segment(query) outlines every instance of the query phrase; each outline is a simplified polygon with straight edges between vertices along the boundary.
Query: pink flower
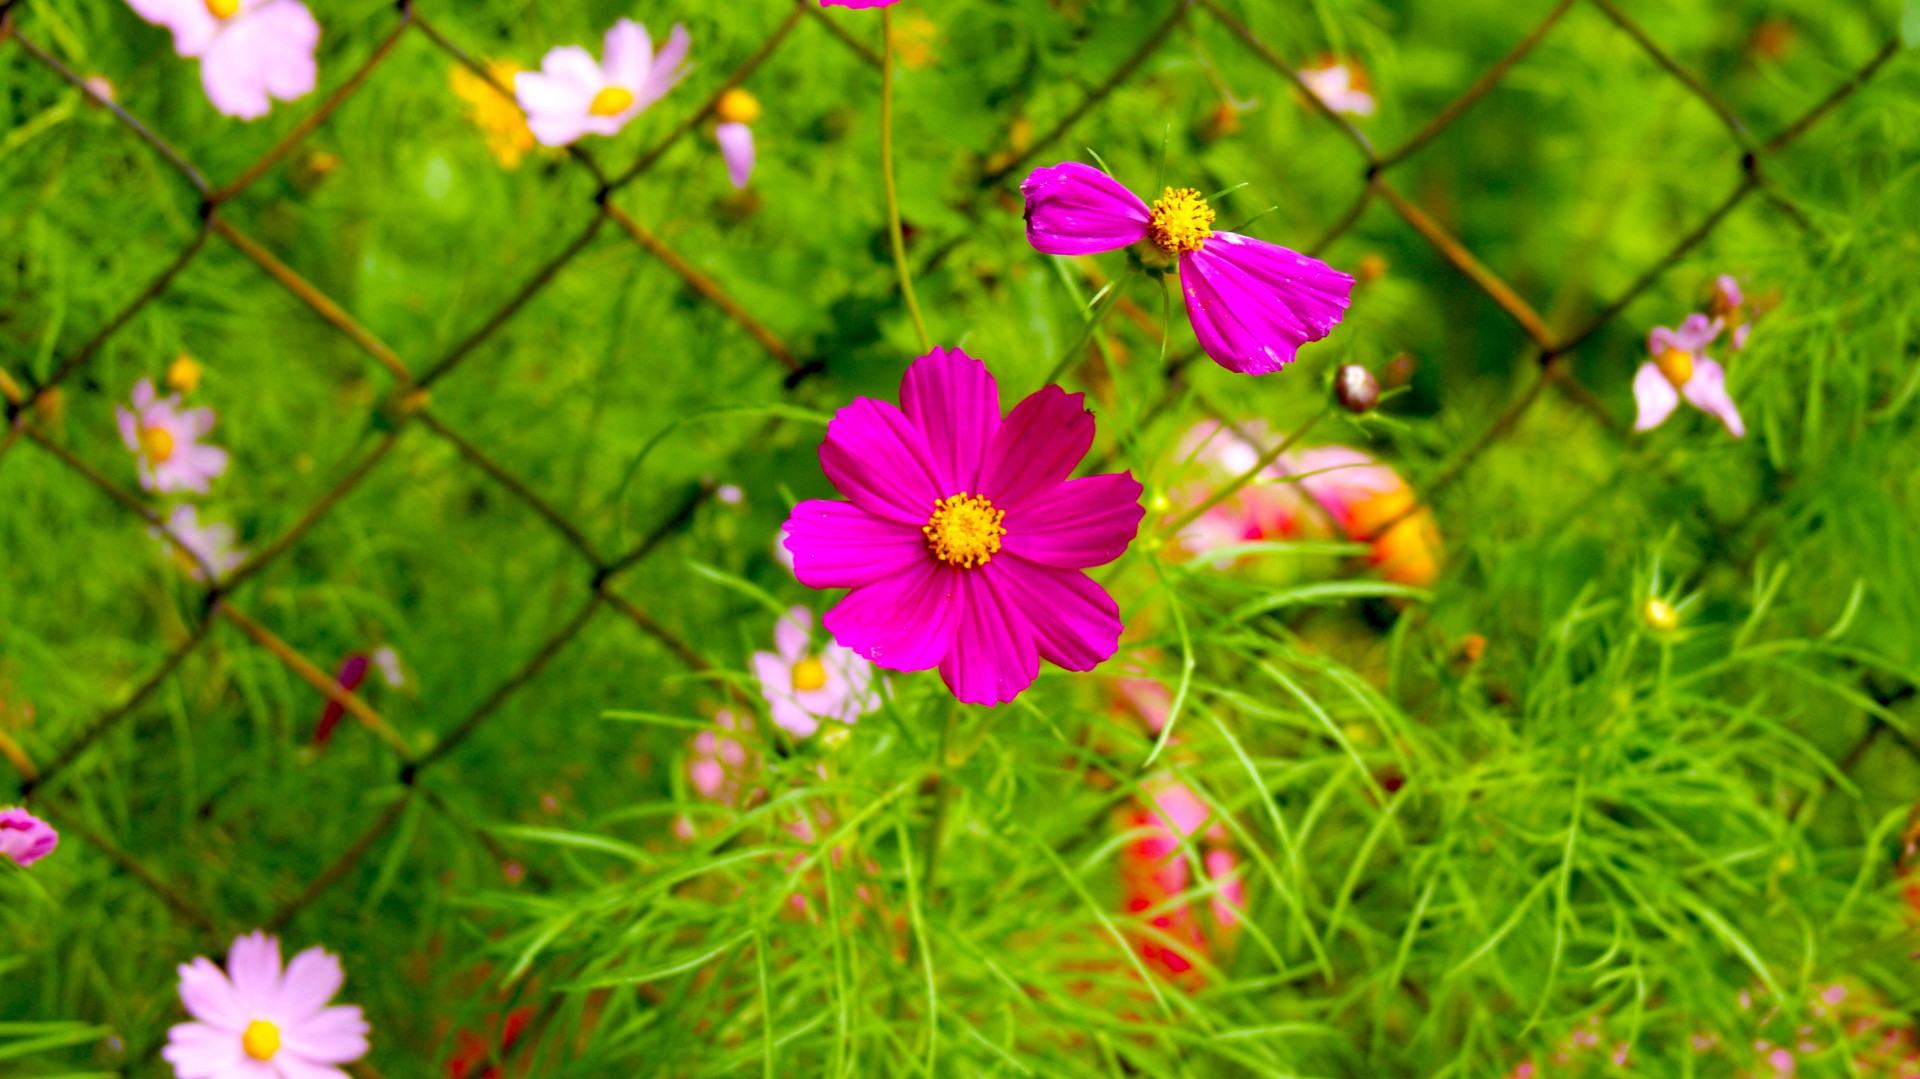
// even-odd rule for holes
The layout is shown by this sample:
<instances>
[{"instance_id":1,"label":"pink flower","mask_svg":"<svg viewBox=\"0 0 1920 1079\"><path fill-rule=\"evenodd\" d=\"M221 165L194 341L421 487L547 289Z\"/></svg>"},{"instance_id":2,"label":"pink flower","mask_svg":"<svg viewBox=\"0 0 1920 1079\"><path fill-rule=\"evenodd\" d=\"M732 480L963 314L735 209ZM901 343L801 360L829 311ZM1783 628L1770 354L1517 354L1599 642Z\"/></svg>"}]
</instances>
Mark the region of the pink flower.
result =
<instances>
[{"instance_id":1,"label":"pink flower","mask_svg":"<svg viewBox=\"0 0 1920 1079\"><path fill-rule=\"evenodd\" d=\"M1147 241L1169 256L1176 256L1190 320L1205 351L1220 365L1237 373L1262 374L1277 371L1293 360L1300 345L1325 338L1345 315L1354 279L1315 259L1251 237L1212 230L1214 212L1196 190L1168 188L1151 207L1102 171L1077 162L1036 169L1022 184L1028 238L1034 249L1047 254L1086 255Z\"/></svg>"},{"instance_id":2,"label":"pink flower","mask_svg":"<svg viewBox=\"0 0 1920 1079\"><path fill-rule=\"evenodd\" d=\"M290 102L314 90L317 76L315 56L321 29L300 0L127 0L139 17L172 31L177 55L200 60L203 85L211 103L223 114L250 120L267 114L272 98Z\"/></svg>"},{"instance_id":3,"label":"pink flower","mask_svg":"<svg viewBox=\"0 0 1920 1079\"><path fill-rule=\"evenodd\" d=\"M1638 411L1635 429L1642 432L1659 426L1672 414L1682 396L1697 409L1719 418L1734 437L1744 437L1745 429L1740 414L1725 388L1725 372L1719 363L1705 356L1705 348L1720 335L1724 322L1697 313L1689 315L1677 331L1660 325L1650 332L1648 346L1653 358L1638 368L1633 385Z\"/></svg>"},{"instance_id":4,"label":"pink flower","mask_svg":"<svg viewBox=\"0 0 1920 1079\"><path fill-rule=\"evenodd\" d=\"M745 745L737 738L713 731L702 731L691 742L688 774L694 788L703 798L730 806L738 805L742 786L742 780L750 759ZM738 721L731 711L722 709L715 713L715 724L724 731L735 731L739 729Z\"/></svg>"},{"instance_id":5,"label":"pink flower","mask_svg":"<svg viewBox=\"0 0 1920 1079\"><path fill-rule=\"evenodd\" d=\"M174 506L166 522L167 530L183 544L192 557L180 552L159 528L149 528L149 534L169 552L177 555L186 572L196 581L205 580L204 564L218 577L244 562L247 552L235 544L235 532L231 525L223 523L201 524L197 507L190 504Z\"/></svg>"},{"instance_id":6,"label":"pink flower","mask_svg":"<svg viewBox=\"0 0 1920 1079\"><path fill-rule=\"evenodd\" d=\"M823 718L850 725L879 706L871 663L835 643L811 654L808 647L813 614L805 608L795 607L775 625L776 652L755 652L752 657L754 671L769 705L773 722L797 738L811 737Z\"/></svg>"},{"instance_id":7,"label":"pink flower","mask_svg":"<svg viewBox=\"0 0 1920 1079\"><path fill-rule=\"evenodd\" d=\"M181 1002L196 1021L172 1026L163 1055L180 1079L348 1079L337 1065L356 1061L367 1052L369 1027L358 1006L326 1006L344 980L338 958L317 946L297 954L282 972L278 939L257 931L235 939L229 952L225 972L204 956L179 966Z\"/></svg>"},{"instance_id":8,"label":"pink flower","mask_svg":"<svg viewBox=\"0 0 1920 1079\"><path fill-rule=\"evenodd\" d=\"M617 21L604 36L604 62L597 64L585 49L576 45L554 48L543 58L541 71L517 73L513 88L533 134L545 146L565 146L588 134L610 136L619 133L626 124L666 94L686 73L690 38L684 27L676 23L660 53L654 54L650 37L644 26L624 18Z\"/></svg>"},{"instance_id":9,"label":"pink flower","mask_svg":"<svg viewBox=\"0 0 1920 1079\"><path fill-rule=\"evenodd\" d=\"M936 349L912 363L902 381L899 406L861 397L837 412L819 452L825 475L849 501L810 500L797 505L785 525L798 579L809 587L853 589L823 620L836 641L887 670L914 671L937 667L946 685L962 702L988 704L1008 702L1035 680L1041 658L1070 671L1089 671L1114 653L1122 627L1116 602L1082 570L1109 563L1126 551L1142 518L1141 485L1126 473L1067 478L1091 446L1096 424L1078 396L1047 385L1002 418L996 384L984 365L958 350Z\"/></svg>"},{"instance_id":10,"label":"pink flower","mask_svg":"<svg viewBox=\"0 0 1920 1079\"><path fill-rule=\"evenodd\" d=\"M49 824L21 808L0 809L0 856L10 859L23 868L29 866L54 850L58 843L58 834Z\"/></svg>"},{"instance_id":11,"label":"pink flower","mask_svg":"<svg viewBox=\"0 0 1920 1079\"><path fill-rule=\"evenodd\" d=\"M1745 297L1737 279L1730 274L1720 274L1715 279L1710 307L1711 314L1731 327L1730 344L1735 351L1744 350L1752 325L1751 316L1745 307Z\"/></svg>"},{"instance_id":12,"label":"pink flower","mask_svg":"<svg viewBox=\"0 0 1920 1079\"><path fill-rule=\"evenodd\" d=\"M116 406L115 413L123 443L136 455L139 480L143 488L160 494L181 490L206 493L210 480L224 472L229 460L225 450L200 444L198 440L214 427L215 415L211 408L182 409L178 393L159 399L150 380L142 378L132 390L132 410Z\"/></svg>"},{"instance_id":13,"label":"pink flower","mask_svg":"<svg viewBox=\"0 0 1920 1079\"><path fill-rule=\"evenodd\" d=\"M1299 70L1297 74L1303 84L1333 112L1355 116L1370 116L1374 113L1376 105L1363 70L1329 57L1316 66Z\"/></svg>"},{"instance_id":14,"label":"pink flower","mask_svg":"<svg viewBox=\"0 0 1920 1079\"><path fill-rule=\"evenodd\" d=\"M1135 836L1121 851L1120 870L1124 907L1130 914L1145 915L1162 936L1174 938L1192 949L1190 954L1158 937L1141 936L1140 955L1169 973L1180 976L1192 968L1192 954L1206 954L1206 939L1192 909L1176 901L1190 887L1193 871L1182 851L1182 838L1201 848L1203 871L1217 892L1209 904L1216 926L1224 932L1236 927L1245 904L1244 882L1238 877L1236 856L1227 846L1227 830L1217 822L1200 834L1212 810L1188 787L1163 774L1144 783L1144 797L1118 819L1122 830Z\"/></svg>"}]
</instances>

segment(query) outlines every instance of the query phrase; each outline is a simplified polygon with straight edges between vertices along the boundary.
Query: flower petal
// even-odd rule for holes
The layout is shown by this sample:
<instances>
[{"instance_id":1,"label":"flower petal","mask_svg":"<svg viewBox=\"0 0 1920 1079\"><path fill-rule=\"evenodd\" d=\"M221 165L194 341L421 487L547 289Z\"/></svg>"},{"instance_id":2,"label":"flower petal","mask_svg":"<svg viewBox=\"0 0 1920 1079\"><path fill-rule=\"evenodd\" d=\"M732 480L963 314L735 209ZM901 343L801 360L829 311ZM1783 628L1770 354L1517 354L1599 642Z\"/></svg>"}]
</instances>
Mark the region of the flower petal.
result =
<instances>
[{"instance_id":1,"label":"flower petal","mask_svg":"<svg viewBox=\"0 0 1920 1079\"><path fill-rule=\"evenodd\" d=\"M359 1006L343 1005L325 1008L297 1023L286 1024L280 1029L282 1050L294 1053L308 1061L323 1064L351 1063L367 1053L369 1027Z\"/></svg>"},{"instance_id":2,"label":"flower petal","mask_svg":"<svg viewBox=\"0 0 1920 1079\"><path fill-rule=\"evenodd\" d=\"M237 1031L222 1029L205 1023L189 1022L172 1026L168 1032L168 1040L162 1051L163 1058L172 1065L177 1079L223 1079L227 1076L240 1074L240 1066L243 1060L241 1037Z\"/></svg>"},{"instance_id":3,"label":"flower petal","mask_svg":"<svg viewBox=\"0 0 1920 1079\"><path fill-rule=\"evenodd\" d=\"M1004 522L1007 532L1002 542L1005 552L1051 566L1077 570L1102 565L1119 557L1133 540L1145 511L1141 503L1142 485L1127 472L1084 477L1067 481L1042 497L1036 497L1009 511Z\"/></svg>"},{"instance_id":4,"label":"flower petal","mask_svg":"<svg viewBox=\"0 0 1920 1079\"><path fill-rule=\"evenodd\" d=\"M1353 279L1320 261L1273 244L1228 232L1214 233L1199 250L1186 253L1180 259L1180 277L1190 319L1204 349L1218 364L1237 373L1260 374L1275 372L1293 360L1300 345L1325 338L1342 319L1350 301Z\"/></svg>"},{"instance_id":5,"label":"flower petal","mask_svg":"<svg viewBox=\"0 0 1920 1079\"><path fill-rule=\"evenodd\" d=\"M1744 438L1745 428L1737 407L1726 390L1724 369L1718 362L1710 359L1700 359L1695 362L1692 375L1680 391L1691 405L1720 419L1734 438Z\"/></svg>"},{"instance_id":6,"label":"flower petal","mask_svg":"<svg viewBox=\"0 0 1920 1079\"><path fill-rule=\"evenodd\" d=\"M241 1001L228 977L207 957L197 957L192 963L179 965L179 995L188 1014L203 1022L237 1031L243 1029L250 1020L250 1010Z\"/></svg>"},{"instance_id":7,"label":"flower petal","mask_svg":"<svg viewBox=\"0 0 1920 1079\"><path fill-rule=\"evenodd\" d=\"M1025 399L1003 420L990 445L979 478L980 492L1010 514L1029 499L1049 492L1065 481L1090 448L1096 430L1093 415L1084 406L1084 394L1068 394L1057 385L1048 385Z\"/></svg>"},{"instance_id":8,"label":"flower petal","mask_svg":"<svg viewBox=\"0 0 1920 1079\"><path fill-rule=\"evenodd\" d=\"M1678 330L1672 332L1672 340L1676 346L1697 356L1718 336L1724 325L1723 320L1718 318L1709 319L1706 315L1695 312L1687 316Z\"/></svg>"},{"instance_id":9,"label":"flower petal","mask_svg":"<svg viewBox=\"0 0 1920 1079\"><path fill-rule=\"evenodd\" d=\"M1022 182L1027 236L1034 249L1045 254L1084 255L1117 249L1146 238L1151 213L1146 203L1116 180L1100 170L1078 162L1068 162L1036 169Z\"/></svg>"},{"instance_id":10,"label":"flower petal","mask_svg":"<svg viewBox=\"0 0 1920 1079\"><path fill-rule=\"evenodd\" d=\"M301 1020L319 1011L340 989L344 980L344 974L338 957L317 946L297 953L288 964L281 982L277 1005L274 1011L275 1017L285 1023Z\"/></svg>"},{"instance_id":11,"label":"flower petal","mask_svg":"<svg viewBox=\"0 0 1920 1079\"><path fill-rule=\"evenodd\" d=\"M810 588L858 587L906 571L928 557L927 542L919 527L877 517L845 501L809 500L797 504L785 525L784 549L792 554L795 576Z\"/></svg>"},{"instance_id":12,"label":"flower petal","mask_svg":"<svg viewBox=\"0 0 1920 1079\"><path fill-rule=\"evenodd\" d=\"M932 455L921 432L895 405L868 398L858 398L835 413L819 451L820 462L829 481L856 506L882 518L919 527L931 516L934 502L946 495L932 466Z\"/></svg>"},{"instance_id":13,"label":"flower petal","mask_svg":"<svg viewBox=\"0 0 1920 1079\"><path fill-rule=\"evenodd\" d=\"M611 26L604 36L602 66L604 77L609 84L627 88L638 96L653 61L653 55L650 35L643 25L622 17Z\"/></svg>"},{"instance_id":14,"label":"flower petal","mask_svg":"<svg viewBox=\"0 0 1920 1079\"><path fill-rule=\"evenodd\" d=\"M796 606L789 609L786 615L776 623L775 632L776 649L781 658L791 664L799 661L806 655L812 623L812 613L808 608Z\"/></svg>"},{"instance_id":15,"label":"flower petal","mask_svg":"<svg viewBox=\"0 0 1920 1079\"><path fill-rule=\"evenodd\" d=\"M912 362L902 380L899 405L906 416L921 432L932 455L933 471L946 495L979 491L981 466L1001 421L997 384L984 364L958 349L937 348Z\"/></svg>"},{"instance_id":16,"label":"flower petal","mask_svg":"<svg viewBox=\"0 0 1920 1079\"><path fill-rule=\"evenodd\" d=\"M715 135L728 171L730 181L737 190L746 189L754 168L756 156L751 128L745 123L730 122L719 124L715 130Z\"/></svg>"},{"instance_id":17,"label":"flower petal","mask_svg":"<svg viewBox=\"0 0 1920 1079\"><path fill-rule=\"evenodd\" d=\"M1027 614L1020 609L1018 600L996 587L998 575L965 570L955 570L955 590L960 593L959 617L950 649L938 665L943 681L962 703L994 705L1010 701L1031 684L1038 674L1039 655Z\"/></svg>"},{"instance_id":18,"label":"flower petal","mask_svg":"<svg viewBox=\"0 0 1920 1079\"><path fill-rule=\"evenodd\" d=\"M235 939L230 948L226 965L228 974L241 1005L251 1011L267 1006L277 997L281 976L281 961L278 940L257 930Z\"/></svg>"},{"instance_id":19,"label":"flower petal","mask_svg":"<svg viewBox=\"0 0 1920 1079\"><path fill-rule=\"evenodd\" d=\"M1123 626L1115 600L1097 583L1080 570L1054 567L1003 554L982 567L990 574L994 586L1025 616L1040 657L1066 670L1080 672L1092 670L1115 653Z\"/></svg>"},{"instance_id":20,"label":"flower petal","mask_svg":"<svg viewBox=\"0 0 1920 1079\"><path fill-rule=\"evenodd\" d=\"M270 108L269 96L290 101L312 91L318 78L314 55L320 36L319 26L305 6L296 0L275 0L237 17L212 40L201 60L202 81L210 99L221 112L248 120L265 114Z\"/></svg>"},{"instance_id":21,"label":"flower petal","mask_svg":"<svg viewBox=\"0 0 1920 1079\"><path fill-rule=\"evenodd\" d=\"M690 49L690 35L683 25L675 24L670 31L668 39L653 60L651 68L636 98L644 107L658 101L688 73L690 66L685 61Z\"/></svg>"},{"instance_id":22,"label":"flower petal","mask_svg":"<svg viewBox=\"0 0 1920 1079\"><path fill-rule=\"evenodd\" d=\"M130 7L145 21L166 28L172 32L177 55L186 58L200 57L220 29L220 20L213 16L203 0L128 0Z\"/></svg>"},{"instance_id":23,"label":"flower petal","mask_svg":"<svg viewBox=\"0 0 1920 1079\"><path fill-rule=\"evenodd\" d=\"M1659 426L1669 417L1679 402L1679 395L1655 363L1648 362L1641 365L1634 378L1633 389L1637 407L1635 431L1645 431Z\"/></svg>"},{"instance_id":24,"label":"flower petal","mask_svg":"<svg viewBox=\"0 0 1920 1079\"><path fill-rule=\"evenodd\" d=\"M938 665L952 648L962 603L960 579L969 572L929 558L908 570L853 590L823 617L823 623L838 644L881 667L898 671L924 670Z\"/></svg>"},{"instance_id":25,"label":"flower petal","mask_svg":"<svg viewBox=\"0 0 1920 1079\"><path fill-rule=\"evenodd\" d=\"M272 1061L272 1066L277 1072L277 1079L350 1079L349 1073L331 1065L309 1061L291 1052L282 1052L275 1055Z\"/></svg>"}]
</instances>

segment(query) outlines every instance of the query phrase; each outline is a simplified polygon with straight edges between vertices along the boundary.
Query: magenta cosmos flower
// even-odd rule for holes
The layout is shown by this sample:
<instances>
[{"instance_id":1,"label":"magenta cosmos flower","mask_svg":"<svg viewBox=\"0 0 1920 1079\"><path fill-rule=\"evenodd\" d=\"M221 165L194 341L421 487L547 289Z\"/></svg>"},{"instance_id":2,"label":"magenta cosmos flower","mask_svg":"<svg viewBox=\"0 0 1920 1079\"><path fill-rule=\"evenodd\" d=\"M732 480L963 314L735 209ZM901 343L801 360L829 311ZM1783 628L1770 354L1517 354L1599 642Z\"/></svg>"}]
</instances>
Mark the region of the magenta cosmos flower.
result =
<instances>
[{"instance_id":1,"label":"magenta cosmos flower","mask_svg":"<svg viewBox=\"0 0 1920 1079\"><path fill-rule=\"evenodd\" d=\"M199 440L213 428L216 414L209 408L182 409L179 394L158 397L150 379L142 379L133 387L131 410L116 406L116 419L124 445L136 455L139 480L143 488L161 494L182 490L205 494L211 480L224 472L229 462L225 450L201 444Z\"/></svg>"},{"instance_id":2,"label":"magenta cosmos flower","mask_svg":"<svg viewBox=\"0 0 1920 1079\"><path fill-rule=\"evenodd\" d=\"M172 1026L163 1054L179 1079L348 1079L338 1065L355 1061L367 1052L369 1027L358 1006L327 1006L345 978L338 958L318 946L296 954L283 973L278 939L257 931L237 938L230 947L225 972L204 956L179 966L179 996L194 1021Z\"/></svg>"},{"instance_id":3,"label":"magenta cosmos flower","mask_svg":"<svg viewBox=\"0 0 1920 1079\"><path fill-rule=\"evenodd\" d=\"M1216 214L1197 190L1167 188L1151 207L1104 172L1074 161L1034 170L1022 183L1028 239L1035 249L1045 254L1084 255L1112 250L1145 241L1177 260L1189 316L1203 349L1220 365L1237 373L1262 374L1277 371L1293 360L1300 345L1325 338L1343 317L1350 300L1353 278L1309 257L1251 237L1211 229Z\"/></svg>"},{"instance_id":4,"label":"magenta cosmos flower","mask_svg":"<svg viewBox=\"0 0 1920 1079\"><path fill-rule=\"evenodd\" d=\"M1141 485L1126 473L1067 478L1090 447L1096 427L1080 396L1047 385L1002 417L996 384L984 365L958 350L937 349L912 363L902 380L899 406L862 397L836 412L820 450L822 469L847 502L809 500L796 506L785 526L797 578L809 587L852 589L823 619L836 641L883 668L909 672L937 667L950 690L964 703L995 704L1011 700L1035 679L1040 658L1070 671L1088 671L1114 653L1122 626L1114 600L1082 570L1114 561L1127 549L1142 516Z\"/></svg>"},{"instance_id":5,"label":"magenta cosmos flower","mask_svg":"<svg viewBox=\"0 0 1920 1079\"><path fill-rule=\"evenodd\" d=\"M645 26L624 18L617 21L604 36L604 61L597 64L587 50L578 46L557 47L545 54L540 72L519 72L514 79L514 91L532 132L544 146L565 146L588 134L611 136L668 92L686 73L690 38L685 28L677 23L657 56Z\"/></svg>"},{"instance_id":6,"label":"magenta cosmos flower","mask_svg":"<svg viewBox=\"0 0 1920 1079\"><path fill-rule=\"evenodd\" d=\"M754 652L753 667L769 705L773 722L797 738L810 737L823 719L850 725L879 706L871 663L844 647L832 644L815 652L810 648L811 611L794 606L775 628L776 652Z\"/></svg>"},{"instance_id":7,"label":"magenta cosmos flower","mask_svg":"<svg viewBox=\"0 0 1920 1079\"><path fill-rule=\"evenodd\" d=\"M211 103L222 113L248 120L268 113L272 99L292 101L314 90L317 76L315 56L321 29L307 8L298 0L127 0L139 17L172 31L178 56L200 59L202 82Z\"/></svg>"},{"instance_id":8,"label":"magenta cosmos flower","mask_svg":"<svg viewBox=\"0 0 1920 1079\"><path fill-rule=\"evenodd\" d=\"M23 868L29 866L55 849L58 843L58 834L49 824L21 808L0 809L0 857L8 858Z\"/></svg>"},{"instance_id":9,"label":"magenta cosmos flower","mask_svg":"<svg viewBox=\"0 0 1920 1079\"><path fill-rule=\"evenodd\" d=\"M1705 356L1705 348L1718 337L1723 327L1722 321L1697 313L1689 315L1677 330L1662 326L1652 329L1647 343L1652 357L1638 369L1633 384L1638 413L1634 429L1642 432L1659 426L1672 414L1682 397L1697 409L1719 418L1736 439L1745 436L1744 423L1725 386L1725 371L1719 363Z\"/></svg>"}]
</instances>

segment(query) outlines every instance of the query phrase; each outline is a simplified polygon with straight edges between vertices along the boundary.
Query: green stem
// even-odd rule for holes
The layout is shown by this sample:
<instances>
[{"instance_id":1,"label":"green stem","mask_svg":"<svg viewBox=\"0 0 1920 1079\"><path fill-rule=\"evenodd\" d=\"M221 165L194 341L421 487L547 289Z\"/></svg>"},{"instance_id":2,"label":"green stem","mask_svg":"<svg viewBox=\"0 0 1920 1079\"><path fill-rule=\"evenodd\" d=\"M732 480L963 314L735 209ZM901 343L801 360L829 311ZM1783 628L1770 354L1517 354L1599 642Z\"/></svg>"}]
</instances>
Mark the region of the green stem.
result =
<instances>
[{"instance_id":1,"label":"green stem","mask_svg":"<svg viewBox=\"0 0 1920 1079\"><path fill-rule=\"evenodd\" d=\"M932 342L917 301L906 254L893 165L892 108L893 86L893 51L889 9L883 8L881 17L883 40L881 119L881 148L883 179L892 251L902 293L923 350L931 352Z\"/></svg>"},{"instance_id":2,"label":"green stem","mask_svg":"<svg viewBox=\"0 0 1920 1079\"><path fill-rule=\"evenodd\" d=\"M1079 335L1041 381L1042 386L1051 384L1060 378L1076 357L1080 355L1106 315L1116 303L1125 284L1130 281L1136 271L1129 269L1123 276L1111 282L1087 316L1086 321Z\"/></svg>"},{"instance_id":3,"label":"green stem","mask_svg":"<svg viewBox=\"0 0 1920 1079\"><path fill-rule=\"evenodd\" d=\"M1259 477L1260 473L1303 438L1333 409L1330 402L1306 421L1303 425L1261 456L1256 463L1197 506L1178 517L1161 531L1163 536L1173 536L1211 509L1230 498L1242 488Z\"/></svg>"}]
</instances>

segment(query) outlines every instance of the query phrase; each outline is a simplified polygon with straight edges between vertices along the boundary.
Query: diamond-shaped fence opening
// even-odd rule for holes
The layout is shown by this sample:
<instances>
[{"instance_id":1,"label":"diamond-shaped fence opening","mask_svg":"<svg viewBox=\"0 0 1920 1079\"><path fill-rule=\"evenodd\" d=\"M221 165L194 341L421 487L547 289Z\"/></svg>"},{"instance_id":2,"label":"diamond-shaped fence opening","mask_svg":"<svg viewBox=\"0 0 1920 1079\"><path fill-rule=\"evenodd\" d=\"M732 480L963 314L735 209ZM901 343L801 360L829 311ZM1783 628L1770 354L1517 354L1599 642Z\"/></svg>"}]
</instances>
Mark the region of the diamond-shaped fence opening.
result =
<instances>
[{"instance_id":1,"label":"diamond-shaped fence opening","mask_svg":"<svg viewBox=\"0 0 1920 1079\"><path fill-rule=\"evenodd\" d=\"M270 277L281 289L282 361L312 364L316 394L350 377L362 424L312 429L300 461L253 461L259 471L291 470L292 480L242 496L258 501L252 556L216 585L169 597L173 583L119 604L147 627L142 654L87 657L76 682L126 682L132 691L99 706L60 743L23 746L0 734L24 798L104 855L204 948L229 932L196 898L218 884L258 923L275 929L324 899L396 829L430 815L499 857L498 845L422 777L467 750L575 650L607 661L634 647L652 650L700 678L714 668L632 582L646 561L694 525L712 485L680 481L636 492L590 489L576 476L523 474L515 448L550 424L599 422L569 386L515 400L510 389L537 371L472 371L527 306L595 297L619 319L619 297L641 273L677 280L690 303L648 314L696 321L715 355L725 348L779 393L806 393L819 364L754 312L755 283L717 276L677 248L666 200L635 185L703 125L723 91L745 81L799 34L828 34L859 68L881 63L867 31L822 13L808 0L766 5L771 32L632 161L606 162L578 148L546 161L535 191L573 191L526 235L480 239L518 254L477 284L497 305L473 324L451 325L436 312L447 296L419 295L416 310L359 311L341 298L356 274L388 272L385 249L334 250L253 196L262 186L296 182L304 150L397 62L424 71L423 53L452 58L491 83L483 65L434 22L439 4L403 2L357 65L329 63L329 83L261 154L200 166L169 143L165 123L96 99L59 55L60 23L32 1L0 4L0 56L53 70L113 117L96 136L127 141L131 191L156 191L96 230L148 271L147 286L123 298L77 293L103 313L32 373L23 361L0 370L6 409L0 469L62 470L85 497L166 535L152 505L126 483L109 440L75 436L82 408L60 420L56 399L73 388L116 385L121 336L156 332L140 319L162 295L218 298L246 275ZM1219 0L1182 0L1140 21L1130 47L1098 42L1116 57L1107 77L1042 105L1049 118L1015 153L988 153L949 188L959 219L987 223L1031 166L1070 148L1075 127L1202 22L1213 47L1241 47L1273 70L1265 93L1295 93L1357 163L1350 203L1309 246L1322 251L1371 215L1388 211L1509 319L1531 347L1533 373L1500 414L1422 485L1429 500L1456 482L1552 388L1610 430L1622 423L1575 378L1567 361L1743 204L1759 198L1788 219L1801 215L1767 169L1896 54L1891 40L1812 108L1770 130L1753 131L1614 0L1559 0L1404 140L1381 147L1303 88L1295 64ZM1696 178L1707 209L1597 311L1542 314L1542 297L1511 285L1415 194L1420 151L1455 132L1558 34L1591 32L1603 23L1725 129L1732 167ZM263 719L324 696L369 733L326 779L339 811L308 835L257 851L220 809L224 786L273 781L245 774L194 776L200 812L174 829L129 821L91 797L80 775L111 767L149 783L180 762L123 761L130 727L167 724L190 732L194 698L214 686L259 702L252 752L267 761L311 732L270 729ZM502 536L462 536L461 500L512 504L516 540L543 568L525 582L525 608L467 632L513 641L517 667L465 673L457 691L435 700L340 688L332 671L357 619L376 621L404 576L421 597L459 595L463 581L493 568L463 560L464 551L499 551ZM333 510L361 497L445 517L448 552L398 552L401 569L373 567L382 538L336 527ZM331 610L279 585L274 568L312 545L365 553L366 611ZM168 880L139 854L169 837L205 857L203 879ZM966 243L965 233L915 245L922 273L935 269ZM1180 373L1198 354L1174 356L1156 414L1189 392ZM779 420L733 426L744 453ZM87 401L84 418L95 430L111 430L103 404ZM571 590L552 589L546 567L571 565ZM144 535L81 548L125 553ZM1159 329L1131 304L1123 309L1152 338ZM217 306L186 315L219 325Z\"/></svg>"}]
</instances>

